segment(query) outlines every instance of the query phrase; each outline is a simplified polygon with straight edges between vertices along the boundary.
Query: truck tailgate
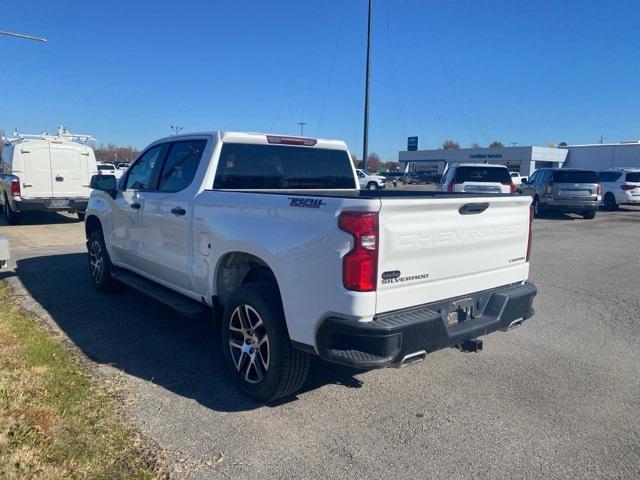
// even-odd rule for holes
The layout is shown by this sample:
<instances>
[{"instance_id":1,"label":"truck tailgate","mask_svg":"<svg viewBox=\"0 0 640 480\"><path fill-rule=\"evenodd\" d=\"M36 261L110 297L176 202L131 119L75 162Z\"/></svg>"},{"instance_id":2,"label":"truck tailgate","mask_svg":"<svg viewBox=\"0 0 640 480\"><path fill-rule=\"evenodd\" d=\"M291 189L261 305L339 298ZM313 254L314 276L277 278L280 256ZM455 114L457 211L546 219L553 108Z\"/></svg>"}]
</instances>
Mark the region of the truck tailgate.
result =
<instances>
[{"instance_id":1,"label":"truck tailgate","mask_svg":"<svg viewBox=\"0 0 640 480\"><path fill-rule=\"evenodd\" d=\"M377 312L381 313L449 298L463 296L478 291L527 280L529 264L525 260L529 233L529 209L531 196L484 196L435 196L431 198L382 198L380 217L380 243L378 267Z\"/></svg>"}]
</instances>

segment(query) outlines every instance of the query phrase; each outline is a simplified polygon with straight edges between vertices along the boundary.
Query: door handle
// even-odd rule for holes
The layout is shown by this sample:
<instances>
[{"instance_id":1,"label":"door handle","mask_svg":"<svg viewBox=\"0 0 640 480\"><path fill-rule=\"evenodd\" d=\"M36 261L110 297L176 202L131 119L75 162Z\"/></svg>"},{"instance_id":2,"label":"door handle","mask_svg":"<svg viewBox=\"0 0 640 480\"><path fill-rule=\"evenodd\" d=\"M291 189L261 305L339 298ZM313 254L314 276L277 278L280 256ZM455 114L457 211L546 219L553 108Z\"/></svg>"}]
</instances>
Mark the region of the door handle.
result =
<instances>
[{"instance_id":1,"label":"door handle","mask_svg":"<svg viewBox=\"0 0 640 480\"><path fill-rule=\"evenodd\" d=\"M459 210L460 215L478 214L481 213L489 207L489 203L472 203L463 205Z\"/></svg>"},{"instance_id":2,"label":"door handle","mask_svg":"<svg viewBox=\"0 0 640 480\"><path fill-rule=\"evenodd\" d=\"M59 175L55 177L55 179L57 182L61 182L64 181L64 177L63 177Z\"/></svg>"},{"instance_id":3,"label":"door handle","mask_svg":"<svg viewBox=\"0 0 640 480\"><path fill-rule=\"evenodd\" d=\"M132 209L139 210L141 207L142 206L138 203L134 203L130 204L130 206Z\"/></svg>"},{"instance_id":4,"label":"door handle","mask_svg":"<svg viewBox=\"0 0 640 480\"><path fill-rule=\"evenodd\" d=\"M170 212L177 216L182 216L186 214L186 210L180 207L174 207Z\"/></svg>"}]
</instances>

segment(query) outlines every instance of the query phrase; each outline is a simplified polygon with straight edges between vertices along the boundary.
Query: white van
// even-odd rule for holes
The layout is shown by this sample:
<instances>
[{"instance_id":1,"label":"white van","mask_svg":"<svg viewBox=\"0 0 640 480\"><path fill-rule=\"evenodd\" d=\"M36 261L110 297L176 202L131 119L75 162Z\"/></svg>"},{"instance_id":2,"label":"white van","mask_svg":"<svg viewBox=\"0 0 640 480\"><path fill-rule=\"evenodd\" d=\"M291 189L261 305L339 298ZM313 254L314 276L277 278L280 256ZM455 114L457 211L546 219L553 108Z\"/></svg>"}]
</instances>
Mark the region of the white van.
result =
<instances>
[{"instance_id":1,"label":"white van","mask_svg":"<svg viewBox=\"0 0 640 480\"><path fill-rule=\"evenodd\" d=\"M22 212L37 211L65 211L77 213L80 220L84 218L90 192L90 178L97 173L94 151L90 146L74 141L75 137L67 133L58 136L40 135L21 135L11 140L4 146L0 168L0 204L9 224L18 224Z\"/></svg>"}]
</instances>

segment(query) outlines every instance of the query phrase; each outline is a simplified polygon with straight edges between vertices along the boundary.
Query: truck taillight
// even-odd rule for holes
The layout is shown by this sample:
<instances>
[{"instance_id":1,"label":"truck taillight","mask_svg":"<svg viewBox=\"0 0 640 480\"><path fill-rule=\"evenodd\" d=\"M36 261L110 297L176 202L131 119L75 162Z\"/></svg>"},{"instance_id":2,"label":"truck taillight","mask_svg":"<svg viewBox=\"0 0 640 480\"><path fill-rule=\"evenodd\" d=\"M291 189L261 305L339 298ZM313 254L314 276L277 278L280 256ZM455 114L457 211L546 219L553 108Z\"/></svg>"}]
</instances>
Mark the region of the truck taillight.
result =
<instances>
[{"instance_id":1,"label":"truck taillight","mask_svg":"<svg viewBox=\"0 0 640 480\"><path fill-rule=\"evenodd\" d=\"M352 250L343 257L343 284L346 289L354 291L364 292L375 291L377 286L378 240L378 214L367 212L342 212L339 218L339 228L349 233L353 236L354 241Z\"/></svg>"},{"instance_id":2,"label":"truck taillight","mask_svg":"<svg viewBox=\"0 0 640 480\"><path fill-rule=\"evenodd\" d=\"M602 195L602 188L601 184L598 184L597 187L597 194L598 196Z\"/></svg>"},{"instance_id":3,"label":"truck taillight","mask_svg":"<svg viewBox=\"0 0 640 480\"><path fill-rule=\"evenodd\" d=\"M16 197L21 195L20 180L18 179L13 179L11 183L10 192L12 196Z\"/></svg>"},{"instance_id":4,"label":"truck taillight","mask_svg":"<svg viewBox=\"0 0 640 480\"><path fill-rule=\"evenodd\" d=\"M517 189L514 183L512 182L506 182L502 185L509 186L510 190L510 194L511 192L512 194L517 192Z\"/></svg>"},{"instance_id":5,"label":"truck taillight","mask_svg":"<svg viewBox=\"0 0 640 480\"><path fill-rule=\"evenodd\" d=\"M455 187L456 183L452 181L447 186L447 192L453 192Z\"/></svg>"},{"instance_id":6,"label":"truck taillight","mask_svg":"<svg viewBox=\"0 0 640 480\"><path fill-rule=\"evenodd\" d=\"M621 185L621 189L624 191L631 190L635 190L633 189L638 188L638 185L634 185L625 184ZM600 192L599 193L600 195Z\"/></svg>"},{"instance_id":7,"label":"truck taillight","mask_svg":"<svg viewBox=\"0 0 640 480\"><path fill-rule=\"evenodd\" d=\"M533 205L530 205L529 212L529 225L528 240L526 254L526 262L529 262L532 244L532 225L533 221L534 213Z\"/></svg>"}]
</instances>

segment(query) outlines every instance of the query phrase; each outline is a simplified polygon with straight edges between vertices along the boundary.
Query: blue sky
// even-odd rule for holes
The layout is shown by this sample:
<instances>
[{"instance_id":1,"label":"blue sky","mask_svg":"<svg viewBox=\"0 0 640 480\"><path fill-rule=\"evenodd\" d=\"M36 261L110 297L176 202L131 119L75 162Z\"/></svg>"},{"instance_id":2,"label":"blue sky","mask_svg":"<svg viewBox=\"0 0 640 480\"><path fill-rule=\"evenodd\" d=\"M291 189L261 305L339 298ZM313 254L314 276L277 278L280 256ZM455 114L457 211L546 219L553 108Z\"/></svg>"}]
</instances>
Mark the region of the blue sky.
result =
<instances>
[{"instance_id":1,"label":"blue sky","mask_svg":"<svg viewBox=\"0 0 640 480\"><path fill-rule=\"evenodd\" d=\"M0 129L36 132L64 123L72 131L93 134L101 142L140 147L170 132L170 124L183 124L185 132L219 129L297 133L299 120L308 122L305 135L345 139L352 151L361 154L366 16L366 0L179 1L111 1L107 2L0 0L0 29L37 34L49 38L46 44L0 36ZM370 128L370 151L378 152L384 160L394 159L409 135L419 135L421 148L437 147L448 137L467 147L474 141L486 146L492 140L544 145L552 142L584 143L597 141L602 132L608 141L640 139L640 38L637 21L640 16L639 1L481 1L373 0L374 9Z\"/></svg>"}]
</instances>

